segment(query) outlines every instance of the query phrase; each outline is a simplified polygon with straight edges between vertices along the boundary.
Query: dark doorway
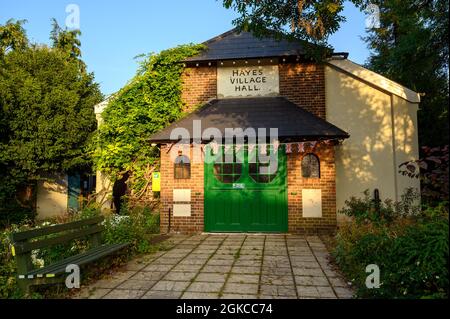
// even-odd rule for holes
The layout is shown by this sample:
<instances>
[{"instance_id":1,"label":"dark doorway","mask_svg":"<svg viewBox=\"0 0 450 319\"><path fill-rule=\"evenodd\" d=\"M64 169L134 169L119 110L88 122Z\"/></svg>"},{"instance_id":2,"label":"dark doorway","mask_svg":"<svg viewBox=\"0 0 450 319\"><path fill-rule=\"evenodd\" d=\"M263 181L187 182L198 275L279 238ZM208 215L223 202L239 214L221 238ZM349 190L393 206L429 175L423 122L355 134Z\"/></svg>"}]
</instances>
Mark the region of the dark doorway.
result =
<instances>
[{"instance_id":1,"label":"dark doorway","mask_svg":"<svg viewBox=\"0 0 450 319\"><path fill-rule=\"evenodd\" d=\"M127 185L126 183L129 177L129 173L127 171L122 177L114 182L113 189L113 200L114 206L116 210L116 213L120 214L121 209L123 205L123 198L126 194L127 190Z\"/></svg>"}]
</instances>

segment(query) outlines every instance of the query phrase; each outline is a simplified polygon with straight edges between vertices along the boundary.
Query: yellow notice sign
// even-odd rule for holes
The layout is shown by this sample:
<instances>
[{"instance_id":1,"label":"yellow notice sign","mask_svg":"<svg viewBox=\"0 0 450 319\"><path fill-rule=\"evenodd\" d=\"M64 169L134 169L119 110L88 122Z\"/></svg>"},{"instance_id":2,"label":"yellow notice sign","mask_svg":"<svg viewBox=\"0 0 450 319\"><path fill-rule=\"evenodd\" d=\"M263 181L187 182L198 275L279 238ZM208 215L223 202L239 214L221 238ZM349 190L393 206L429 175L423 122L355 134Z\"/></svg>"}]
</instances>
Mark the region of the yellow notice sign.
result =
<instances>
[{"instance_id":1,"label":"yellow notice sign","mask_svg":"<svg viewBox=\"0 0 450 319\"><path fill-rule=\"evenodd\" d=\"M152 175L152 191L155 192L159 192L160 190L160 172L153 172Z\"/></svg>"}]
</instances>

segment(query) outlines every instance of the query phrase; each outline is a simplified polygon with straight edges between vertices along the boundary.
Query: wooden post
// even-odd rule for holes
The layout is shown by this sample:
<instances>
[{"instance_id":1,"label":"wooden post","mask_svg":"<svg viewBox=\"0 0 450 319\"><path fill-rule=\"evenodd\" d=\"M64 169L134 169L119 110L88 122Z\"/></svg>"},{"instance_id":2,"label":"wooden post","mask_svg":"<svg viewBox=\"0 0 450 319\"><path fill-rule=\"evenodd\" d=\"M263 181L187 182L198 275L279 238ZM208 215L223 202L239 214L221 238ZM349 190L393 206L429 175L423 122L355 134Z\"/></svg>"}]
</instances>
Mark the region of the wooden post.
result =
<instances>
[{"instance_id":1,"label":"wooden post","mask_svg":"<svg viewBox=\"0 0 450 319\"><path fill-rule=\"evenodd\" d=\"M30 281L27 277L27 273L33 269L33 265L31 259L31 252L26 252L28 253L19 253L19 254L15 256L15 258L17 269L17 279L18 285L21 290L27 294L29 294L30 290ZM20 276L24 276L21 279Z\"/></svg>"}]
</instances>

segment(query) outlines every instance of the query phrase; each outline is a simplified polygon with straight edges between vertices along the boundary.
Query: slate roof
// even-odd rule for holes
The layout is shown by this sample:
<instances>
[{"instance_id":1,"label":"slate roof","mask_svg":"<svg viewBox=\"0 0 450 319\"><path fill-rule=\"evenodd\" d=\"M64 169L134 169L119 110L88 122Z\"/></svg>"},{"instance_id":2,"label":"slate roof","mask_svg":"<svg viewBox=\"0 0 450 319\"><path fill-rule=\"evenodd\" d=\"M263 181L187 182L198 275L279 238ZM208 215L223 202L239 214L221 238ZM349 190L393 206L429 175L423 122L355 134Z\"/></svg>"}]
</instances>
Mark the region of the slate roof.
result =
<instances>
[{"instance_id":1,"label":"slate roof","mask_svg":"<svg viewBox=\"0 0 450 319\"><path fill-rule=\"evenodd\" d=\"M305 53L304 41L297 40L277 39L271 37L257 38L251 32L239 31L235 28L211 39L203 43L208 48L198 55L186 59L185 62L192 62L237 59L260 58L298 56L303 56Z\"/></svg>"},{"instance_id":2,"label":"slate roof","mask_svg":"<svg viewBox=\"0 0 450 319\"><path fill-rule=\"evenodd\" d=\"M185 128L189 131L191 138L193 135L193 120L201 120L201 130L211 127L218 128L225 137L225 128L253 128L257 131L258 128L266 128L268 135L270 128L278 128L278 137L280 141L291 140L295 141L308 140L335 139L342 139L350 137L347 133L332 124L300 107L283 97L259 97L255 98L244 98L214 99L203 106L186 117L174 123L151 137L150 142L166 142L170 141L170 135L173 129L179 127Z\"/></svg>"}]
</instances>

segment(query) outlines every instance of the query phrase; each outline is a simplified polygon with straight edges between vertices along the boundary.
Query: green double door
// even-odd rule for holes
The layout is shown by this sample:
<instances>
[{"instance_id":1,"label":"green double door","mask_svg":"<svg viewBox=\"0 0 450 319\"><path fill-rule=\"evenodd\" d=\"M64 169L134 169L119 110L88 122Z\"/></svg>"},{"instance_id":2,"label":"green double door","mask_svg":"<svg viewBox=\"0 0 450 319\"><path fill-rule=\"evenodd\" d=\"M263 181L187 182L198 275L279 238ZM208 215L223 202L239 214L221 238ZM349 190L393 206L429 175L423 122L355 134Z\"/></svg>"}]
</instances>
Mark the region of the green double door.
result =
<instances>
[{"instance_id":1,"label":"green double door","mask_svg":"<svg viewBox=\"0 0 450 319\"><path fill-rule=\"evenodd\" d=\"M271 144L263 147L245 145L240 147L219 145L216 149L206 146L205 153L204 177L205 181L205 231L212 232L287 232L287 217L288 213L287 198L286 155L281 145L277 151ZM256 154L261 153L267 156L265 160ZM267 161L268 156L271 160Z\"/></svg>"}]
</instances>

